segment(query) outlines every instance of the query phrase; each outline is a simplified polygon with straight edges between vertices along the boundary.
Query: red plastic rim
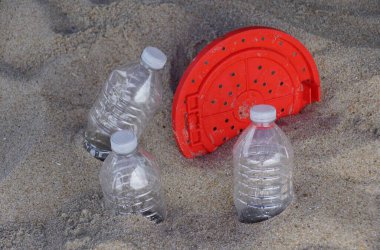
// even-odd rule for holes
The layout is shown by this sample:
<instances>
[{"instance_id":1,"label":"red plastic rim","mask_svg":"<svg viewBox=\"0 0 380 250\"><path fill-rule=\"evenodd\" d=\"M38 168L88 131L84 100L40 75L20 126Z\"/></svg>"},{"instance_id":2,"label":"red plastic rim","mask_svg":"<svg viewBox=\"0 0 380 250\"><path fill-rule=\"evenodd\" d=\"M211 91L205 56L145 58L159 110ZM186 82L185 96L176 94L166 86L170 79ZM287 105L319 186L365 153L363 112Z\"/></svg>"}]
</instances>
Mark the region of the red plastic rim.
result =
<instances>
[{"instance_id":1,"label":"red plastic rim","mask_svg":"<svg viewBox=\"0 0 380 250\"><path fill-rule=\"evenodd\" d=\"M302 108L311 103L320 100L320 82L316 65L310 53L298 40L282 31L265 27L246 27L232 32L213 41L200 52L187 69L180 81L174 97L172 116L173 129L178 146L185 157L190 158L211 152L226 141L236 136L249 125L249 108L255 104L270 104L276 107L278 118L285 116L299 113Z\"/></svg>"}]
</instances>

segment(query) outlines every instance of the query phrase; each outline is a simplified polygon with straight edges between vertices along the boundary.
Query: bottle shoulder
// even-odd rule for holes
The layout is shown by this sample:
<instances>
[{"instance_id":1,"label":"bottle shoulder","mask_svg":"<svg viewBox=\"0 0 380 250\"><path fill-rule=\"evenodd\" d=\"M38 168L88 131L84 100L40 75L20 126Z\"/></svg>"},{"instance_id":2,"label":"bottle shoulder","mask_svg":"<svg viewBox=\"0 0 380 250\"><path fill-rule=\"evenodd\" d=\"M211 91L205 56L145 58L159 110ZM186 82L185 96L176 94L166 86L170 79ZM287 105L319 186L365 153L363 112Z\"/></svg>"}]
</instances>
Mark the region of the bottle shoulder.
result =
<instances>
[{"instance_id":1,"label":"bottle shoulder","mask_svg":"<svg viewBox=\"0 0 380 250\"><path fill-rule=\"evenodd\" d=\"M117 94L122 96L122 99L126 99L126 101L133 101L137 103L144 103L148 101L150 97L157 95L161 96L162 92L161 79L160 74L153 70L147 68L140 64L133 64L131 65L121 66L113 70L109 76L107 81L105 85L104 91L105 95L117 96Z\"/></svg>"},{"instance_id":2,"label":"bottle shoulder","mask_svg":"<svg viewBox=\"0 0 380 250\"><path fill-rule=\"evenodd\" d=\"M109 84L113 85L118 83L121 84L127 84L128 86L132 86L136 84L145 82L149 77L152 73L152 72L140 64L132 63L134 64L129 64L120 66L114 69L110 74L108 78L108 84Z\"/></svg>"},{"instance_id":3,"label":"bottle shoulder","mask_svg":"<svg viewBox=\"0 0 380 250\"><path fill-rule=\"evenodd\" d=\"M144 151L139 150L130 155L119 155L112 152L106 159L100 171L99 176L102 187L107 192L111 192L111 190L122 190L129 189L137 191L146 189L147 188L154 188L159 180L159 174L151 160L147 158Z\"/></svg>"},{"instance_id":4,"label":"bottle shoulder","mask_svg":"<svg viewBox=\"0 0 380 250\"><path fill-rule=\"evenodd\" d=\"M261 151L271 151L275 150L281 151L289 157L293 157L293 150L290 141L282 130L275 124L271 127L267 128L257 127L252 123L250 126L246 128L239 138L234 147L234 155L249 154L250 152Z\"/></svg>"},{"instance_id":5,"label":"bottle shoulder","mask_svg":"<svg viewBox=\"0 0 380 250\"><path fill-rule=\"evenodd\" d=\"M136 150L133 154L127 155L122 155L111 152L104 162L102 167L103 169L107 169L110 171L117 171L121 169L125 169L127 168L134 169L138 167L140 167L148 169L153 168L151 169L156 168L156 163L152 156L144 150L140 148L140 149Z\"/></svg>"}]
</instances>

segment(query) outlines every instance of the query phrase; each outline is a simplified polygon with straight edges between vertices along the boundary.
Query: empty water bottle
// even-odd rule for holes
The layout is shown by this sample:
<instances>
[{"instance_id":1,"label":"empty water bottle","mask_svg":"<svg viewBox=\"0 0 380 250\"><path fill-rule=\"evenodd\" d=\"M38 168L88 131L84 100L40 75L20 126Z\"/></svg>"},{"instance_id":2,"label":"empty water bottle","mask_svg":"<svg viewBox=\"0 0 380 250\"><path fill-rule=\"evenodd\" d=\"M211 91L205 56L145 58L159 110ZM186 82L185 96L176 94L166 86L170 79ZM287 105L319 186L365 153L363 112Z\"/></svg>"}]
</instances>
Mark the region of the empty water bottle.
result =
<instances>
[{"instance_id":1,"label":"empty water bottle","mask_svg":"<svg viewBox=\"0 0 380 250\"><path fill-rule=\"evenodd\" d=\"M164 220L166 216L166 208L161 189L159 171L156 163L153 157L143 150L137 148L137 138L131 130L124 130L114 133L111 137L111 143L112 151L104 162L99 175L101 187L103 191L106 208L110 209L116 214L140 214L158 223Z\"/></svg>"},{"instance_id":2,"label":"empty water bottle","mask_svg":"<svg viewBox=\"0 0 380 250\"><path fill-rule=\"evenodd\" d=\"M86 149L95 157L104 160L111 150L109 142L111 134L119 130L126 129L130 129L139 137L147 124L149 119L153 117L161 103L162 99L162 84L161 77L158 71L164 67L167 59L164 53L158 49L153 47L146 47L142 53L140 62L135 64L123 66L114 70L111 74L89 114L84 143Z\"/></svg>"},{"instance_id":3,"label":"empty water bottle","mask_svg":"<svg viewBox=\"0 0 380 250\"><path fill-rule=\"evenodd\" d=\"M291 202L293 198L292 170L293 166L293 151L290 142L286 136L278 126L274 122L276 118L276 110L273 106L267 105L258 105L251 108L250 112L250 116L252 123L241 135L235 145L233 151L234 177L234 201L238 214L239 221L246 223L251 223L263 221L275 216L284 211Z\"/></svg>"}]
</instances>

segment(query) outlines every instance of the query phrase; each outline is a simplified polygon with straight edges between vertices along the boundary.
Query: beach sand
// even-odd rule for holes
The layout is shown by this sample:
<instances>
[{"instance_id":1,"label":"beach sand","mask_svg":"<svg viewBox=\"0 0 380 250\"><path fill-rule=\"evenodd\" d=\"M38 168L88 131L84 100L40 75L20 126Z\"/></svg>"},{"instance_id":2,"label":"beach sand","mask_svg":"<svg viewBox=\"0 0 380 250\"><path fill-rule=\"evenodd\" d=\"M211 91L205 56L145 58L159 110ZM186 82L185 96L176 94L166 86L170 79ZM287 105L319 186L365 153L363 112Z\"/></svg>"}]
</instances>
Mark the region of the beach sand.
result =
<instances>
[{"instance_id":1,"label":"beach sand","mask_svg":"<svg viewBox=\"0 0 380 250\"><path fill-rule=\"evenodd\" d=\"M0 248L29 249L110 249L141 248L288 249L380 249L380 2L376 0L268 1L184 1L50 0L1 0L0 8ZM232 175L231 150L235 140L229 141L212 154L191 160L184 158L177 148L171 128L171 108L173 93L184 70L191 60L209 41L234 29L252 25L264 25L281 29L296 37L310 50L319 68L322 90L322 101L308 106L299 115L281 119L278 123L291 140L295 151L294 180L296 199L284 213L270 220L256 224L242 224L237 221L232 198ZM140 144L157 157L161 170L162 180L168 206L168 219L158 226L138 216L123 217L110 215L102 206L102 196L97 175L102 162L91 157L82 147L82 136L87 114L110 71L116 66L137 60L143 48L148 45L159 47L168 55L168 64L163 72L164 86L164 101L161 110L151 122Z\"/></svg>"}]
</instances>

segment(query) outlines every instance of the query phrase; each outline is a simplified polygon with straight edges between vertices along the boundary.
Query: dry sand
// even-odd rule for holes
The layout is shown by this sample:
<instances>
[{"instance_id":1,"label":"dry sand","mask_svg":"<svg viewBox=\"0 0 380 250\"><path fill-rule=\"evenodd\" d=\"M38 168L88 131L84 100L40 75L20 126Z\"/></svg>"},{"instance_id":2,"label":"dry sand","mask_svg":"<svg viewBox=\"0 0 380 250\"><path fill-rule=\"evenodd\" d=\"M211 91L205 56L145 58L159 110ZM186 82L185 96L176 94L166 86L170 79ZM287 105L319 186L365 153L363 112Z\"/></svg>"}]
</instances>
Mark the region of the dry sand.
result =
<instances>
[{"instance_id":1,"label":"dry sand","mask_svg":"<svg viewBox=\"0 0 380 250\"><path fill-rule=\"evenodd\" d=\"M338 249L380 249L380 1L373 0L273 1L181 1L49 0L0 0L0 7L0 194L0 248L61 249L185 248ZM231 156L232 140L210 155L192 160L184 159L177 149L171 129L171 107L173 92L185 67L202 47L216 37L234 29L250 25L266 25L282 29L301 40L312 53L320 70L323 100L306 108L300 115L283 119L278 122L292 141L295 151L295 165L294 180L297 199L283 214L263 223L248 225L237 222L232 199L232 177ZM169 62L163 73L165 93L162 111L155 117L142 140L142 145L156 156L161 167L164 188L167 198L169 215L167 221L157 226L139 217L112 217L102 207L98 173L101 163L89 155L82 147L82 133L87 114L110 70L116 66L137 58L146 44L162 48L168 54Z\"/></svg>"}]
</instances>

